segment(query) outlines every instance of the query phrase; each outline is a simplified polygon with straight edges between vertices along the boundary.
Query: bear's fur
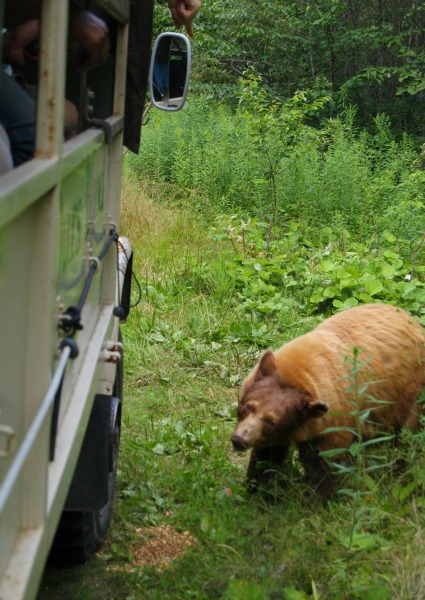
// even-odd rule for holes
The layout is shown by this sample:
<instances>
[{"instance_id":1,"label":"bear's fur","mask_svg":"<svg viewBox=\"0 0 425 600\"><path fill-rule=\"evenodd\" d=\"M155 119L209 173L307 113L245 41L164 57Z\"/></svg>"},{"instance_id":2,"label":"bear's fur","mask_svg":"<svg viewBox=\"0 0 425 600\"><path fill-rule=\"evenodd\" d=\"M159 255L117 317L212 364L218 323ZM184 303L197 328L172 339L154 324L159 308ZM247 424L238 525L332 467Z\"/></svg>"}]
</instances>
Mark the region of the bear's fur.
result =
<instances>
[{"instance_id":1,"label":"bear's fur","mask_svg":"<svg viewBox=\"0 0 425 600\"><path fill-rule=\"evenodd\" d=\"M276 351L267 350L242 385L238 410L238 421L231 440L236 450L252 449L247 475L249 482L260 477L256 462L271 461L277 464L284 459L290 446L296 443L307 478L321 494L327 495L330 486L329 471L325 461L318 455L322 451L339 448L348 448L355 439L354 434L346 430L322 433L330 427L356 428L356 423L353 411L356 399L353 383L354 347L358 352L357 396L360 412L371 410L363 426L364 439L385 431L397 434L404 426L413 431L417 430L421 408L417 401L425 385L425 338L423 328L407 312L392 306L381 304L370 304L356 307L337 314L321 323L316 329L291 341Z\"/></svg>"}]
</instances>

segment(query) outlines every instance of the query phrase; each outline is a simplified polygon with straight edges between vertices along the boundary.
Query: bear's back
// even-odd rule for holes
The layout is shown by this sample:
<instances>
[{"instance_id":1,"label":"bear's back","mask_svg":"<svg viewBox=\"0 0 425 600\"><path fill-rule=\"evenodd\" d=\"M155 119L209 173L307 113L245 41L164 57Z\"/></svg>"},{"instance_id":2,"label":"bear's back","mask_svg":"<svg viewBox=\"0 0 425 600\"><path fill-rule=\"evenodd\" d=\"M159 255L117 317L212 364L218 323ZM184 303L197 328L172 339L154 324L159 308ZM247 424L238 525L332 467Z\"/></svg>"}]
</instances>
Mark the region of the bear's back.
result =
<instances>
[{"instance_id":1,"label":"bear's back","mask_svg":"<svg viewBox=\"0 0 425 600\"><path fill-rule=\"evenodd\" d=\"M316 331L326 331L333 332L345 344L364 346L369 344L373 347L373 339L377 339L383 344L386 340L390 341L395 340L403 342L404 338L409 341L415 340L419 343L424 343L424 332L419 323L405 311L396 307L384 304L366 304L338 313L327 319L317 326Z\"/></svg>"},{"instance_id":2,"label":"bear's back","mask_svg":"<svg viewBox=\"0 0 425 600\"><path fill-rule=\"evenodd\" d=\"M412 414L412 408L425 385L425 336L422 328L416 320L404 311L392 306L380 304L370 304L353 308L337 314L322 322L315 330L288 343L275 353L278 372L283 382L306 390L315 398L329 403L333 410L349 410L354 397L353 382L356 361L357 385L369 384L364 395L359 400L361 406L373 406L375 419L391 427L401 427L405 425L415 428L418 417L416 407ZM367 399L366 393L385 405ZM359 351L354 359L354 348Z\"/></svg>"}]
</instances>

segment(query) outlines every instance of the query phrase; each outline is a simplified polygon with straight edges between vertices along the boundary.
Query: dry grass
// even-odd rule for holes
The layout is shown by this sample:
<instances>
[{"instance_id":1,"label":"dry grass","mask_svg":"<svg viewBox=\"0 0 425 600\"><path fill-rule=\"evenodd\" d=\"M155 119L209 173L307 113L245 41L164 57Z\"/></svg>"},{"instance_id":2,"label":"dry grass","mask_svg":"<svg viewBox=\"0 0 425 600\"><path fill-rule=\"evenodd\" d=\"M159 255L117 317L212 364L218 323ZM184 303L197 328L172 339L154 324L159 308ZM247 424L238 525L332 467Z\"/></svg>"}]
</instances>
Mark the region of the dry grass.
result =
<instances>
[{"instance_id":1,"label":"dry grass","mask_svg":"<svg viewBox=\"0 0 425 600\"><path fill-rule=\"evenodd\" d=\"M179 559L189 548L194 546L198 543L189 531L179 532L169 525L163 523L162 525L143 528L137 528L136 533L139 541L133 544L132 551L134 558L131 567L139 567L152 566L160 571L165 568L169 568L174 561Z\"/></svg>"}]
</instances>

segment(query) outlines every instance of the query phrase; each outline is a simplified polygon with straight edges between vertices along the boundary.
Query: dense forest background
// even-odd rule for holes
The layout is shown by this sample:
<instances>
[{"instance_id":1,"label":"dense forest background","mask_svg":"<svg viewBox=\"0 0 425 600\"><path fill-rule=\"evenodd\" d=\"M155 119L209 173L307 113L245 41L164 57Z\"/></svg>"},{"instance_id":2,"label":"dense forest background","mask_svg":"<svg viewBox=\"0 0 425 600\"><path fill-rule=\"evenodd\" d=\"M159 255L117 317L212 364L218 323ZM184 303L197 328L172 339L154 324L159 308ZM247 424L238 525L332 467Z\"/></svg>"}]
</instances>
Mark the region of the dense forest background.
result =
<instances>
[{"instance_id":1,"label":"dense forest background","mask_svg":"<svg viewBox=\"0 0 425 600\"><path fill-rule=\"evenodd\" d=\"M196 18L196 34L194 42L194 65L192 79L192 92L202 91L210 97L233 102L239 78L250 68L260 77L271 94L280 99L291 97L297 90L302 90L312 99L329 95L330 100L323 113L330 117L354 104L357 108L358 123L369 125L376 114L384 112L389 115L397 132L407 131L423 136L425 121L425 4L414 0L303 0L298 2L277 0L260 3L256 0L237 2L230 0L207 0ZM169 28L169 16L165 8L158 7L156 18L157 30Z\"/></svg>"}]
</instances>

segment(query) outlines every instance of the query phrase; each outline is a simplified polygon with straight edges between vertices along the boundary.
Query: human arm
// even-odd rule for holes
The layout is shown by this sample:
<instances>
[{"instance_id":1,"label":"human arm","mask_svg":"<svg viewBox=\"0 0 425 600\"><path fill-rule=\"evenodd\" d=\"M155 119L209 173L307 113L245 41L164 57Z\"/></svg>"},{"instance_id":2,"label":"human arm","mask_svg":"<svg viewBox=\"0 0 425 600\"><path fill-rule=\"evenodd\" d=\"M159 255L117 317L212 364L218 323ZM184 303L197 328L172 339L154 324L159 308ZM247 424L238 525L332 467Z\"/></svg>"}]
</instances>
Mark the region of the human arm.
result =
<instances>
[{"instance_id":1,"label":"human arm","mask_svg":"<svg viewBox=\"0 0 425 600\"><path fill-rule=\"evenodd\" d=\"M71 50L76 54L77 60L77 68L81 71L86 71L103 63L107 60L109 54L110 44L108 28L104 21L92 13L87 11L71 8L69 27L69 45Z\"/></svg>"},{"instance_id":2,"label":"human arm","mask_svg":"<svg viewBox=\"0 0 425 600\"><path fill-rule=\"evenodd\" d=\"M195 16L201 7L201 4L199 0L168 0L168 5L173 18L174 24L177 28L179 28L184 25L189 36L189 37L193 37L193 33L192 22Z\"/></svg>"},{"instance_id":3,"label":"human arm","mask_svg":"<svg viewBox=\"0 0 425 600\"><path fill-rule=\"evenodd\" d=\"M79 71L86 71L103 63L108 57L110 45L108 28L104 21L90 12L71 6L69 20L69 50L75 54L77 67ZM3 61L8 62L16 67L28 67L34 62L29 55L28 50L29 45L39 40L40 36L40 22L39 18L27 20L10 31L3 35ZM32 1L31 8L28 14L37 15L37 2ZM10 27L7 21L6 25Z\"/></svg>"}]
</instances>

